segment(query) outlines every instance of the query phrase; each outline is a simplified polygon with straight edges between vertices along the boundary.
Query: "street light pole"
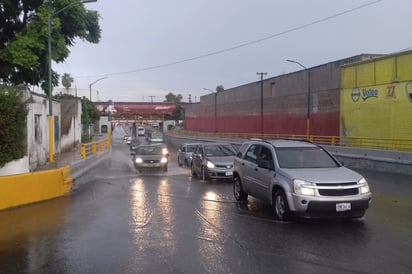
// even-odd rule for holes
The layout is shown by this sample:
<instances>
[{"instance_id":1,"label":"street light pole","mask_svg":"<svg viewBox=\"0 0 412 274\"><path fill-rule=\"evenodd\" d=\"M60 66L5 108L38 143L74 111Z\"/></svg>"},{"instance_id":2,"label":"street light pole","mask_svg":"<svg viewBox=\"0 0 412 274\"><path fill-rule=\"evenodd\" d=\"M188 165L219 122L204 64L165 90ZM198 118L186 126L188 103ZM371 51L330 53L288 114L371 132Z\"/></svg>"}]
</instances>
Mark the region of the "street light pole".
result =
<instances>
[{"instance_id":1,"label":"street light pole","mask_svg":"<svg viewBox=\"0 0 412 274\"><path fill-rule=\"evenodd\" d=\"M48 120L49 124L49 162L54 164L54 123L53 119L52 100L53 87L52 84L52 73L51 40L51 23L52 17L56 15L70 7L77 2L72 2L72 3L58 10L53 12L48 15L48 80L48 84L49 90L48 88L49 114ZM97 0L82 0L81 3L97 2Z\"/></svg>"},{"instance_id":2,"label":"street light pole","mask_svg":"<svg viewBox=\"0 0 412 274\"><path fill-rule=\"evenodd\" d=\"M260 83L260 116L260 124L261 134L263 134L264 133L263 128L263 76L268 74L265 72L266 73L261 72L259 73L258 71L257 75L260 75L261 80Z\"/></svg>"},{"instance_id":3,"label":"street light pole","mask_svg":"<svg viewBox=\"0 0 412 274\"><path fill-rule=\"evenodd\" d=\"M89 84L89 99L91 103L92 101L92 85L98 82L99 81L103 80L104 79L109 78L107 77L103 77L101 78L100 78Z\"/></svg>"},{"instance_id":4,"label":"street light pole","mask_svg":"<svg viewBox=\"0 0 412 274\"><path fill-rule=\"evenodd\" d=\"M306 127L306 135L308 140L310 136L310 103L311 103L310 99L311 95L310 86L310 79L311 77L310 72L307 68L307 67L303 65L299 62L294 60L287 59L286 61L289 62L294 63L300 66L306 70L307 74L307 108Z\"/></svg>"}]
</instances>

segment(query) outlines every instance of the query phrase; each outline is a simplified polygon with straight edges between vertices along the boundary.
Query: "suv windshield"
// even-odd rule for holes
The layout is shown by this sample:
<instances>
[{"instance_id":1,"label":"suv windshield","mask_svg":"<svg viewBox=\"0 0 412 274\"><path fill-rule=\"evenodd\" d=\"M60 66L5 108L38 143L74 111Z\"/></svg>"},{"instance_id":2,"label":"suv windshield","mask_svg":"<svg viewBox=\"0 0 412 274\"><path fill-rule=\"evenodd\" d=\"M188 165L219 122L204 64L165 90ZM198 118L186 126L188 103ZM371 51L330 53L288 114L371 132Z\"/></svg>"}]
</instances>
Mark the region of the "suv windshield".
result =
<instances>
[{"instance_id":1,"label":"suv windshield","mask_svg":"<svg viewBox=\"0 0 412 274\"><path fill-rule=\"evenodd\" d=\"M279 164L280 168L330 168L339 167L335 160L328 155L324 150L318 147L284 147L280 148L276 148L276 154Z\"/></svg>"}]
</instances>

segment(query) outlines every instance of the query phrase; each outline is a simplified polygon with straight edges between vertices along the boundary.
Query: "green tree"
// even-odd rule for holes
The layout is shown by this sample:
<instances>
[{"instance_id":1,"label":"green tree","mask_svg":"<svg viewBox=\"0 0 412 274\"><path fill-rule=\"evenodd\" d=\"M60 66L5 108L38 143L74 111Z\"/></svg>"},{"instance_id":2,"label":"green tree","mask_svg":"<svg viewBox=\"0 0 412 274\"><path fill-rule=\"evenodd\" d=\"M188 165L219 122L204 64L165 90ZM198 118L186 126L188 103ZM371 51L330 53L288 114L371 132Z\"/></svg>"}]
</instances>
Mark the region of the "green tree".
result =
<instances>
[{"instance_id":1,"label":"green tree","mask_svg":"<svg viewBox=\"0 0 412 274\"><path fill-rule=\"evenodd\" d=\"M67 58L76 38L82 39L92 43L99 43L101 31L99 24L99 16L97 12L86 10L80 0L16 0L14 1L1 1L0 8L0 79L4 83L17 85L26 84L41 85L46 94L49 94L48 86L48 16L54 12L62 11L51 17L51 42L52 46L51 57L57 63L62 62ZM59 75L52 71L52 85L57 87Z\"/></svg>"},{"instance_id":2,"label":"green tree","mask_svg":"<svg viewBox=\"0 0 412 274\"><path fill-rule=\"evenodd\" d=\"M20 159L26 155L26 128L27 106L27 102L25 102L21 92L15 88L9 87L0 87L0 161L0 167L3 167L7 163L13 160Z\"/></svg>"},{"instance_id":3,"label":"green tree","mask_svg":"<svg viewBox=\"0 0 412 274\"><path fill-rule=\"evenodd\" d=\"M170 92L165 96L167 98L163 101L166 102L171 103L180 104L182 99L183 98L181 94L179 94L175 95L174 93Z\"/></svg>"},{"instance_id":4,"label":"green tree","mask_svg":"<svg viewBox=\"0 0 412 274\"><path fill-rule=\"evenodd\" d=\"M181 94L178 94L176 95L171 92L170 92L165 96L166 98L167 99L163 102L173 103L177 106L176 107L172 115L171 114L171 119L175 120L176 121L183 120L183 115L184 117L183 111L184 111L182 107L181 106L181 102L183 98Z\"/></svg>"},{"instance_id":5,"label":"green tree","mask_svg":"<svg viewBox=\"0 0 412 274\"><path fill-rule=\"evenodd\" d=\"M81 97L82 111L81 121L82 125L89 125L93 124L99 120L100 116L100 114L96 107L93 104L88 98L84 97L82 99Z\"/></svg>"},{"instance_id":6,"label":"green tree","mask_svg":"<svg viewBox=\"0 0 412 274\"><path fill-rule=\"evenodd\" d=\"M74 78L69 75L71 74L64 73L64 74L61 79L62 84L65 88L67 93L69 93L69 88L70 90L71 85L74 81Z\"/></svg>"},{"instance_id":7,"label":"green tree","mask_svg":"<svg viewBox=\"0 0 412 274\"><path fill-rule=\"evenodd\" d=\"M220 92L224 91L224 89L223 85L218 85L215 90L217 91L215 92Z\"/></svg>"}]
</instances>

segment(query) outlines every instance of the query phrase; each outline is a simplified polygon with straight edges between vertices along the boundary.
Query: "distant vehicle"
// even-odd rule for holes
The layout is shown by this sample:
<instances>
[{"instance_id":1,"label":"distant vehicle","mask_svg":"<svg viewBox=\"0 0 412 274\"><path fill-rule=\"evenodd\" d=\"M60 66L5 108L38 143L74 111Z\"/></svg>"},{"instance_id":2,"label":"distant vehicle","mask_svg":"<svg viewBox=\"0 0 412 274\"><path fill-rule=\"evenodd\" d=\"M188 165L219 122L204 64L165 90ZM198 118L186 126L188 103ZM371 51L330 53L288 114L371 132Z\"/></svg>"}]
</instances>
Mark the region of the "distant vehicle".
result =
<instances>
[{"instance_id":1,"label":"distant vehicle","mask_svg":"<svg viewBox=\"0 0 412 274\"><path fill-rule=\"evenodd\" d=\"M196 146L200 143L183 143L177 152L177 161L179 166L181 166L185 165L186 167L190 167L191 165L192 159L192 155L196 148Z\"/></svg>"},{"instance_id":2,"label":"distant vehicle","mask_svg":"<svg viewBox=\"0 0 412 274\"><path fill-rule=\"evenodd\" d=\"M239 201L246 201L248 194L272 205L277 220L288 220L294 215L319 218L325 217L350 218L358 218L363 216L371 201L371 193L366 179L358 173L342 166L333 156L322 147L310 142L278 139L265 141L261 140L253 140L247 141L242 144L234 161L233 188L235 199Z\"/></svg>"},{"instance_id":3,"label":"distant vehicle","mask_svg":"<svg viewBox=\"0 0 412 274\"><path fill-rule=\"evenodd\" d=\"M124 141L127 143L125 144L129 144L130 145L133 138L134 137L130 136L126 135L128 136L124 136Z\"/></svg>"},{"instance_id":4,"label":"distant vehicle","mask_svg":"<svg viewBox=\"0 0 412 274\"><path fill-rule=\"evenodd\" d=\"M162 133L157 131L152 131L154 132L151 132L148 138L147 137L147 141L150 143L148 144L160 143L164 143L163 135Z\"/></svg>"},{"instance_id":5,"label":"distant vehicle","mask_svg":"<svg viewBox=\"0 0 412 274\"><path fill-rule=\"evenodd\" d=\"M142 126L138 127L137 132L138 136L145 136L145 132L146 132L144 127L140 127Z\"/></svg>"},{"instance_id":6,"label":"distant vehicle","mask_svg":"<svg viewBox=\"0 0 412 274\"><path fill-rule=\"evenodd\" d=\"M159 169L165 173L168 169L168 160L169 154L167 148L164 144L153 144L149 145L141 145L137 147L132 152L131 150L131 155L133 155L133 163L135 168L140 172L147 170Z\"/></svg>"},{"instance_id":7,"label":"distant vehicle","mask_svg":"<svg viewBox=\"0 0 412 274\"><path fill-rule=\"evenodd\" d=\"M207 181L210 179L231 179L233 174L233 163L236 152L235 148L231 144L227 143L218 143L209 142L205 143L201 143L196 146L196 150L192 153L191 171L192 175L196 177L200 177L203 181Z\"/></svg>"}]
</instances>

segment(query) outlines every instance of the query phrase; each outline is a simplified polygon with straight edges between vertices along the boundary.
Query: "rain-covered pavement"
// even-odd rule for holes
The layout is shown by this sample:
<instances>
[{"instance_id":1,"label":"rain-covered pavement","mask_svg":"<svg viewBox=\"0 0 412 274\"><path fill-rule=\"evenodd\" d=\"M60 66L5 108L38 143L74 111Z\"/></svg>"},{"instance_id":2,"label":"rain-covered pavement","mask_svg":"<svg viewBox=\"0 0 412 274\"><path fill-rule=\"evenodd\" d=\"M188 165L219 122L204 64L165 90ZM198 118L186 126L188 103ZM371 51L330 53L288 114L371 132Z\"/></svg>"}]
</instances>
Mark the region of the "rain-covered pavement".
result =
<instances>
[{"instance_id":1,"label":"rain-covered pavement","mask_svg":"<svg viewBox=\"0 0 412 274\"><path fill-rule=\"evenodd\" d=\"M177 166L175 152L171 154L172 160L167 173L140 174L134 170L127 145L123 141L123 132L117 129L113 133L113 148L109 157L94 169L79 179L79 186L71 196L15 209L0 212L0 273L412 273L412 262L410 252L412 248L412 177L360 171L368 178L374 195L372 206L367 212L363 220L350 221L332 220L299 220L289 223L274 222L270 207L252 198L246 203L238 203L233 199L231 182L204 182L191 178L189 169Z\"/></svg>"}]
</instances>

